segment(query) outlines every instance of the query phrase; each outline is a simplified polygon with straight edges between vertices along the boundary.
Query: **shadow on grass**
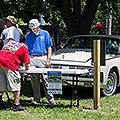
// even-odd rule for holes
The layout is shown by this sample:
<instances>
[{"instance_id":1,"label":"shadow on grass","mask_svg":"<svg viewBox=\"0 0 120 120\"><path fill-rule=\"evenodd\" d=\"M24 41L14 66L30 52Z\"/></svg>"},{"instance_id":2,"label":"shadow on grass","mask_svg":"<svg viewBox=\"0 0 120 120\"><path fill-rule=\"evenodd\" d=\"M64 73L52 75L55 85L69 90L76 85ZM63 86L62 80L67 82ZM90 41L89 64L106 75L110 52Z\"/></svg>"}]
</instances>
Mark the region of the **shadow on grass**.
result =
<instances>
[{"instance_id":1,"label":"shadow on grass","mask_svg":"<svg viewBox=\"0 0 120 120\"><path fill-rule=\"evenodd\" d=\"M81 87L78 86L78 95L79 99L88 99L93 98L93 88L89 88ZM23 81L22 83L21 94L22 95L29 97L33 97L33 94L31 85L30 81L26 81L28 82ZM73 90L71 86L62 86L62 90L63 94L61 95L54 95L55 98L66 99L71 99L72 97L72 92ZM41 88L41 97L45 97L44 91L42 85L43 84L40 84Z\"/></svg>"},{"instance_id":2,"label":"shadow on grass","mask_svg":"<svg viewBox=\"0 0 120 120\"><path fill-rule=\"evenodd\" d=\"M20 99L20 102L23 106L37 108L35 107L39 107L52 108L50 109L55 108L66 108L70 107L70 103L72 98L72 87L68 86L63 86L62 90L63 92L63 94L61 95L54 95L55 99L57 103L56 105L52 105L42 99L41 98L41 102L40 103L36 105L32 104L32 100L30 99L27 100L26 98ZM78 86L78 96L79 100L82 99L93 99L93 87L89 88L82 87ZM25 82L27 81L24 81L22 82L21 95L24 95L25 97L32 98L33 96L32 88L31 86L31 82L29 81ZM13 100L10 100L10 102L5 102L5 105L8 110L9 110L9 109L13 104ZM41 83L41 96L42 98L45 97L44 91ZM77 107L76 103L74 104L75 99L76 101L76 95L75 93L73 104L72 102L72 106L73 106ZM61 102L58 101L60 100L68 100L67 105L65 105L66 103L65 104ZM119 86L116 92L116 94L119 94L120 88ZM84 108L83 106L83 109L91 110L91 108ZM101 97L105 97L102 95L101 93Z\"/></svg>"},{"instance_id":3,"label":"shadow on grass","mask_svg":"<svg viewBox=\"0 0 120 120\"><path fill-rule=\"evenodd\" d=\"M24 95L25 96L25 100L24 98L22 99L20 99L21 104L24 106L30 107L30 106L34 108L39 107L52 108L50 109L55 108L63 108L70 107L70 103L72 98L72 87L68 86L63 86L62 90L63 94L61 95L54 95L55 99L57 103L56 105L52 105L42 99L44 97L45 97L44 91L41 83L41 101L40 103L36 105L32 104L33 93L32 91L31 82L29 81L25 82L27 81L24 81L22 82L21 95ZM84 99L93 99L93 87L89 88L82 87L78 86L78 96L79 100ZM13 105L13 101L11 99L10 102L5 102L5 106L8 108L9 108ZM76 102L76 94L74 94L75 96L74 95L74 100L72 104L73 108L74 106L77 107ZM67 104L66 102L65 104L60 101L59 103L59 100L68 100ZM119 94L120 88L119 86L116 92L116 94ZM26 97L30 98L32 99L28 99L27 101ZM90 108L82 108L85 109L92 109ZM102 95L101 93L101 97L105 97ZM68 105L65 105L66 104Z\"/></svg>"},{"instance_id":4,"label":"shadow on grass","mask_svg":"<svg viewBox=\"0 0 120 120\"><path fill-rule=\"evenodd\" d=\"M120 92L120 85L119 88L118 86L115 94L119 94Z\"/></svg>"},{"instance_id":5,"label":"shadow on grass","mask_svg":"<svg viewBox=\"0 0 120 120\"><path fill-rule=\"evenodd\" d=\"M34 97L33 94L31 84L32 83L28 80L29 81L23 81L21 87L21 97L22 95L25 96L25 100L24 98L22 99L20 99L20 103L24 106L29 106L27 107L31 106L35 108L36 107L41 107L43 106L47 108L50 107L48 108L63 107L70 107L70 105L72 97L72 87L68 86L63 86L62 90L63 94L61 95L54 95L55 99L58 104L54 105L52 105L47 102L43 101L43 99L42 98L45 97L44 91L42 85L43 84L40 84L41 88L41 97L42 97L41 100L43 102L39 102L41 103L36 105L32 104L32 99ZM93 98L93 92L92 94L93 88L84 88L78 87L78 92L79 100L82 99L86 99ZM12 106L13 104L13 100L10 100L10 102L5 102L6 107L8 108ZM68 104L66 105L65 106L62 102L58 102L60 100L58 99L63 100L68 100ZM75 106L77 105L74 105L74 101L76 100L76 95L75 93L74 100L72 106ZM28 99L27 101L26 97L31 98L31 99Z\"/></svg>"},{"instance_id":6,"label":"shadow on grass","mask_svg":"<svg viewBox=\"0 0 120 120\"><path fill-rule=\"evenodd\" d=\"M41 102L35 105L36 104L32 104L32 101L26 100L21 100L20 102L25 106L30 107L30 106L34 108L44 107L47 108L52 108L50 109L57 108L70 108L74 106L75 107L78 105L72 104L72 106L70 106L70 101L69 101L65 104L60 102L56 100L56 104L55 105L51 104L48 103L50 102L46 102L42 100L41 101ZM74 102L73 101L73 103L74 103ZM67 105L67 103L68 103L68 104Z\"/></svg>"},{"instance_id":7,"label":"shadow on grass","mask_svg":"<svg viewBox=\"0 0 120 120\"><path fill-rule=\"evenodd\" d=\"M44 101L39 103L35 105L34 103L33 105L31 100L20 100L21 105L28 107L39 108L40 107L51 108L49 109L58 108L66 108L70 107L71 108L70 104L65 105L61 103L60 102L54 105L47 103L49 102L44 102ZM13 101L11 99L8 103L8 101L5 102L4 100L4 104L6 108L6 110L10 110L11 109L13 105ZM74 104L71 106L76 106Z\"/></svg>"}]
</instances>

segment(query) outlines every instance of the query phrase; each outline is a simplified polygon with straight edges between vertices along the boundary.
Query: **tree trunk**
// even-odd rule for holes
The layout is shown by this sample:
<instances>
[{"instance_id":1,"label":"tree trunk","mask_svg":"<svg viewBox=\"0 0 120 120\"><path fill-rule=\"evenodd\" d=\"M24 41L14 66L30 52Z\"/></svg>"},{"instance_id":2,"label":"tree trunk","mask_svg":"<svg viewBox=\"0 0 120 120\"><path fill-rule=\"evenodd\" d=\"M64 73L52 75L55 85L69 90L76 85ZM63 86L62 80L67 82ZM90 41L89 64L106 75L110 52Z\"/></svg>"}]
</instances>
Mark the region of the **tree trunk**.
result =
<instances>
[{"instance_id":1,"label":"tree trunk","mask_svg":"<svg viewBox=\"0 0 120 120\"><path fill-rule=\"evenodd\" d=\"M59 4L62 15L63 18L66 25L68 31L68 35L70 36L80 34L89 34L89 31L91 27L92 22L95 16L96 11L99 4L100 0L88 0L86 1L86 5L83 13L81 13L81 0L73 0L73 8L72 10L71 4L71 0L56 0L60 3Z\"/></svg>"},{"instance_id":2,"label":"tree trunk","mask_svg":"<svg viewBox=\"0 0 120 120\"><path fill-rule=\"evenodd\" d=\"M111 31L112 21L112 4L108 4L107 2L108 9L110 9L110 11L107 17L106 18L106 33L107 35L111 35Z\"/></svg>"}]
</instances>

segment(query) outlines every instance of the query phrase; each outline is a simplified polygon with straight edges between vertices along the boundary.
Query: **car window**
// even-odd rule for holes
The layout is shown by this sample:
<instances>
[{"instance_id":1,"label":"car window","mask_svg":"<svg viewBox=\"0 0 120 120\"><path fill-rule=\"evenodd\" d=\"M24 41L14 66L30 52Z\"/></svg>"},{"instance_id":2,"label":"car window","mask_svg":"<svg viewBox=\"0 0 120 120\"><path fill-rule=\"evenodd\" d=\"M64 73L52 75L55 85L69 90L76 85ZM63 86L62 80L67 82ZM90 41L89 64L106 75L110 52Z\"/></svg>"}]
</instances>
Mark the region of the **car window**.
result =
<instances>
[{"instance_id":1,"label":"car window","mask_svg":"<svg viewBox=\"0 0 120 120\"><path fill-rule=\"evenodd\" d=\"M112 54L119 55L120 51L119 50L119 43L116 39L104 38L100 37L102 38L97 38L83 37L75 37L71 38L68 40L63 48L68 49L76 49L74 48L79 49L77 48L82 49L91 49L92 47L92 41L95 39L100 39L101 41L105 41L106 47L106 54Z\"/></svg>"},{"instance_id":2,"label":"car window","mask_svg":"<svg viewBox=\"0 0 120 120\"><path fill-rule=\"evenodd\" d=\"M83 48L86 49L90 49L92 44L91 45L92 41L91 38L79 38L75 37L75 38L68 39L70 40L65 44L64 48L70 49L73 48L81 48L79 49Z\"/></svg>"},{"instance_id":3,"label":"car window","mask_svg":"<svg viewBox=\"0 0 120 120\"><path fill-rule=\"evenodd\" d=\"M109 54L114 54L118 55L119 53L119 45L118 41L114 40L110 40L110 39L106 41L106 53Z\"/></svg>"}]
</instances>

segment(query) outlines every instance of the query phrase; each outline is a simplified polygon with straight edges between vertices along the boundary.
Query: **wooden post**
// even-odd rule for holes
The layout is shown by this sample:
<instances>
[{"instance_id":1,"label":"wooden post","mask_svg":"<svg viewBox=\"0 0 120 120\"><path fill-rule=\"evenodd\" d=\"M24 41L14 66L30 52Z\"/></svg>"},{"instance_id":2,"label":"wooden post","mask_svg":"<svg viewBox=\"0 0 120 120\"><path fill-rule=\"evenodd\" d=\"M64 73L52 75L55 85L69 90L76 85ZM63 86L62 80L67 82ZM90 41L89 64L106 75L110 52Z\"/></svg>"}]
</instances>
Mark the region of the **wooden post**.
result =
<instances>
[{"instance_id":1,"label":"wooden post","mask_svg":"<svg viewBox=\"0 0 120 120\"><path fill-rule=\"evenodd\" d=\"M93 43L93 47L94 61L94 92L93 90L94 94L93 92L94 102L94 109L98 109L96 110L100 109L100 40L94 40Z\"/></svg>"}]
</instances>

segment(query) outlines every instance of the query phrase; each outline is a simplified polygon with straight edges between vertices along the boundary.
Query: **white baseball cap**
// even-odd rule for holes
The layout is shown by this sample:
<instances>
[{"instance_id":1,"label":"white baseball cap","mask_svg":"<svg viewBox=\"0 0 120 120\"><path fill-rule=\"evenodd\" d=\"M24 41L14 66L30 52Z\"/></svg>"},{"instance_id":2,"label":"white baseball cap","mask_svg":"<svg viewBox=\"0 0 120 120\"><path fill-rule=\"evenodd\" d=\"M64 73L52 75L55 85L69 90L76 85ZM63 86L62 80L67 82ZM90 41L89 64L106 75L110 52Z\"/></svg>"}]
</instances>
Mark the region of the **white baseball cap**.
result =
<instances>
[{"instance_id":1,"label":"white baseball cap","mask_svg":"<svg viewBox=\"0 0 120 120\"><path fill-rule=\"evenodd\" d=\"M30 29L35 28L37 28L40 24L40 22L36 19L31 19L29 22L29 27Z\"/></svg>"}]
</instances>

